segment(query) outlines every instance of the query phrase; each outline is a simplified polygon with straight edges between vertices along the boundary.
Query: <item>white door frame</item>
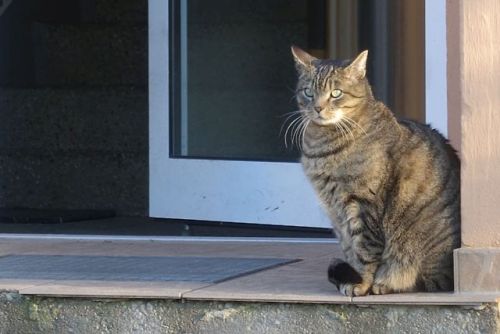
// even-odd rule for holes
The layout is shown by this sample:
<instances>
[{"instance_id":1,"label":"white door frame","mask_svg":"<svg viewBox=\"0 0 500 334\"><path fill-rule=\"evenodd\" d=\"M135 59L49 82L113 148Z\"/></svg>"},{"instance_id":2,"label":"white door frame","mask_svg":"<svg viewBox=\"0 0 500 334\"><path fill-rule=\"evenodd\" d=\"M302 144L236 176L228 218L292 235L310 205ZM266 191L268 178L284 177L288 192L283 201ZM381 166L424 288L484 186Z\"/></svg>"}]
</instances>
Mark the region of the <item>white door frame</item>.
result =
<instances>
[{"instance_id":1,"label":"white door frame","mask_svg":"<svg viewBox=\"0 0 500 334\"><path fill-rule=\"evenodd\" d=\"M193 219L198 220L240 222L277 225L329 227L330 224L305 176L299 163L181 159L170 158L169 152L169 0L149 0L149 182L149 213L150 217ZM445 0L426 0L426 120L442 132L447 134L446 81L446 19Z\"/></svg>"},{"instance_id":2,"label":"white door frame","mask_svg":"<svg viewBox=\"0 0 500 334\"><path fill-rule=\"evenodd\" d=\"M436 128L446 137L448 133L447 79L447 50L446 27L446 0L425 0L425 74L426 122Z\"/></svg>"}]
</instances>

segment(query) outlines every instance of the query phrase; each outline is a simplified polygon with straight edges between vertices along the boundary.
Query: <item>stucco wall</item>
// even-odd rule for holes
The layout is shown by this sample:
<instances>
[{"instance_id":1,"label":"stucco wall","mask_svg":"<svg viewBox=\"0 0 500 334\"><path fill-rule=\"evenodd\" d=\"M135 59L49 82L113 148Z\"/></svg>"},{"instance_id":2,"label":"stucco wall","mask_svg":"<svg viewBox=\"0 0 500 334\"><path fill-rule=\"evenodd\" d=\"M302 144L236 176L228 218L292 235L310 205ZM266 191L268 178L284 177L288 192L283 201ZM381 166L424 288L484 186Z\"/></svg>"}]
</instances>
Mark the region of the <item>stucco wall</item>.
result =
<instances>
[{"instance_id":1,"label":"stucco wall","mask_svg":"<svg viewBox=\"0 0 500 334\"><path fill-rule=\"evenodd\" d=\"M458 93L461 112L461 139L462 177L462 244L468 247L500 247L500 82L500 2L496 0L462 0L457 3L458 8L452 9L458 18L456 22L449 16L448 24L455 24L459 30L459 39L455 41L456 49L449 49L449 66L459 65L459 81ZM453 89L453 78L457 73L453 72L449 74L450 89Z\"/></svg>"}]
</instances>

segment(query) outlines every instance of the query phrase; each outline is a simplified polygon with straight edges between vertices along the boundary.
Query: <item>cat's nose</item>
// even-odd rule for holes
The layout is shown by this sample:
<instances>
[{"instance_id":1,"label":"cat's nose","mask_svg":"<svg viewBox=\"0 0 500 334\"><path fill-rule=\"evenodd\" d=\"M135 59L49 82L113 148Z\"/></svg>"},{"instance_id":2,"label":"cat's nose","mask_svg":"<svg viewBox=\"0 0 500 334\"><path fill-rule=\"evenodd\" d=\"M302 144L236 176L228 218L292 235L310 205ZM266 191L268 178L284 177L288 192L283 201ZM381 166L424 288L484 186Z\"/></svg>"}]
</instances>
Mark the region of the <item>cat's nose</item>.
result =
<instances>
[{"instance_id":1,"label":"cat's nose","mask_svg":"<svg viewBox=\"0 0 500 334\"><path fill-rule=\"evenodd\" d=\"M314 110L318 113L320 113L321 112L323 108L320 106L314 106Z\"/></svg>"}]
</instances>

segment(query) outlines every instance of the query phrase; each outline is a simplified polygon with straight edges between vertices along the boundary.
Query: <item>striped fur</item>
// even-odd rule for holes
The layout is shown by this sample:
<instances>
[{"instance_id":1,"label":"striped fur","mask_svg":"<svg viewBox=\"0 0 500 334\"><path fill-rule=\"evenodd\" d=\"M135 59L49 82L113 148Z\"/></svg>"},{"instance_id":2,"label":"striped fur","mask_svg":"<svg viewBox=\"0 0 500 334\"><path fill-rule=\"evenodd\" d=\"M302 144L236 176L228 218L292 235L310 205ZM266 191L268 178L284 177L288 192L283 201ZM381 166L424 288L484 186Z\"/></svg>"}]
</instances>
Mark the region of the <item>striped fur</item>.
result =
<instances>
[{"instance_id":1,"label":"striped fur","mask_svg":"<svg viewBox=\"0 0 500 334\"><path fill-rule=\"evenodd\" d=\"M330 217L345 255L345 260L334 259L328 271L330 280L346 295L353 296L399 292L452 290L453 285L452 251L460 246L460 166L458 157L445 138L427 125L396 119L385 105L374 98L365 74L367 51L363 52L352 62L339 62L317 59L295 47L291 47L299 74L297 90L300 124L302 163L305 171Z\"/></svg>"}]
</instances>

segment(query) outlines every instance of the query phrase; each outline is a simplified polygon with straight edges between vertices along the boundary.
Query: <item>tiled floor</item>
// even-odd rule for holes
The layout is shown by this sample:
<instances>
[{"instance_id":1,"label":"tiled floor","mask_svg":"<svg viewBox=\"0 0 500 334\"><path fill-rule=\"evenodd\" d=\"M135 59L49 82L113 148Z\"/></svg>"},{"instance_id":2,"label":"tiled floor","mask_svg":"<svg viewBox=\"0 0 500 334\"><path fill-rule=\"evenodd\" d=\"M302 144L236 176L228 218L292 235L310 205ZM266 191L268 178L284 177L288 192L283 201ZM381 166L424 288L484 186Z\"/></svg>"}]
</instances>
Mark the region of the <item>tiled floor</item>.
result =
<instances>
[{"instance_id":1,"label":"tiled floor","mask_svg":"<svg viewBox=\"0 0 500 334\"><path fill-rule=\"evenodd\" d=\"M165 298L190 300L217 300L316 303L394 304L420 304L475 305L486 302L496 302L498 296L488 295L441 293L437 294L419 293L360 297L350 298L339 294L335 287L326 280L326 268L332 256L340 256L339 246L331 241L311 240L274 240L198 238L122 238L57 237L0 235L0 255L13 254L82 255L131 256L197 256L294 258L302 261L270 269L219 283L177 282L156 282L92 281L86 279L68 281L60 280L29 280L21 278L0 280L0 290L15 290L23 294L53 296L79 296L117 298Z\"/></svg>"}]
</instances>

